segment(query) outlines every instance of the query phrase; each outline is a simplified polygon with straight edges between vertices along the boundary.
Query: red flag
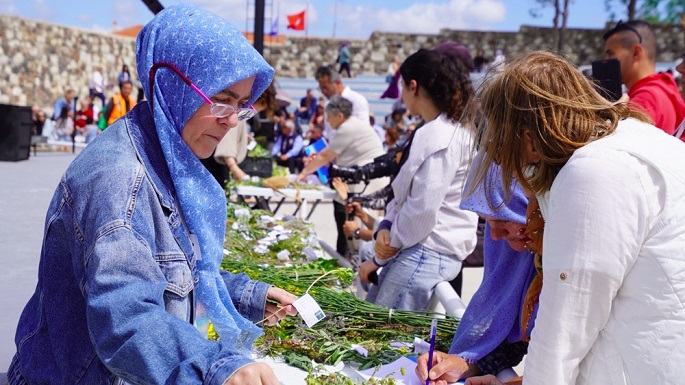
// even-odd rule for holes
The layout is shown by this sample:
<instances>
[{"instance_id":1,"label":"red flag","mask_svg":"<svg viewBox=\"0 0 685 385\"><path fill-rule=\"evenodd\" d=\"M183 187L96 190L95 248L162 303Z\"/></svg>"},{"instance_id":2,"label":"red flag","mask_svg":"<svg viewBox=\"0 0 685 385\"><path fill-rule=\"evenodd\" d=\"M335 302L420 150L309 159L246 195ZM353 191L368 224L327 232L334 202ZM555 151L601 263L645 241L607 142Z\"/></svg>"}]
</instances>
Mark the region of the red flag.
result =
<instances>
[{"instance_id":1,"label":"red flag","mask_svg":"<svg viewBox=\"0 0 685 385\"><path fill-rule=\"evenodd\" d=\"M294 30L299 31L305 30L305 12L304 10L301 12L296 14L288 15L287 14L288 24L287 28L290 29Z\"/></svg>"}]
</instances>

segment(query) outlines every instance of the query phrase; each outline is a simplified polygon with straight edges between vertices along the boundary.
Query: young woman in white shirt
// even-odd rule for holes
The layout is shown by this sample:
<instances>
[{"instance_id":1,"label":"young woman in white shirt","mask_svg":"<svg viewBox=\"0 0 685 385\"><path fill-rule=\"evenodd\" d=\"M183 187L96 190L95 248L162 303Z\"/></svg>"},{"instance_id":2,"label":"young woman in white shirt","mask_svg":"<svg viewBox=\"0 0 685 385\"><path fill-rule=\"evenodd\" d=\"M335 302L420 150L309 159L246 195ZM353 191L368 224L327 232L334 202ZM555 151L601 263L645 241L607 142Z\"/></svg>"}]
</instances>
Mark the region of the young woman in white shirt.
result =
<instances>
[{"instance_id":1,"label":"young woman in white shirt","mask_svg":"<svg viewBox=\"0 0 685 385\"><path fill-rule=\"evenodd\" d=\"M390 308L408 310L424 310L428 308L434 287L441 282L453 280L460 271L461 261L471 253L476 243L477 214L460 209L461 193L473 146L472 133L458 121L473 91L468 69L462 61L448 54L433 50L421 49L406 59L399 69L403 83L402 98L410 112L421 117L425 123L412 137L407 156L392 184L392 196L386 208L386 215L377 232L375 251L376 257L363 263L360 268L359 277L367 283L370 272L383 268L378 278L378 284L370 287L366 300Z\"/></svg>"},{"instance_id":2,"label":"young woman in white shirt","mask_svg":"<svg viewBox=\"0 0 685 385\"><path fill-rule=\"evenodd\" d=\"M536 322L528 350L522 384L680 384L682 380L685 357L685 172L685 147L682 142L651 125L647 116L622 104L613 105L600 97L590 82L569 62L549 52L533 52L511 60L485 82L478 99L484 122L481 150L485 152L484 161L477 171L481 183L490 162L495 161L501 165L503 182L508 183L515 179L524 187L537 195L545 222L542 268L543 282ZM499 384L492 376L469 379L466 384Z\"/></svg>"}]
</instances>

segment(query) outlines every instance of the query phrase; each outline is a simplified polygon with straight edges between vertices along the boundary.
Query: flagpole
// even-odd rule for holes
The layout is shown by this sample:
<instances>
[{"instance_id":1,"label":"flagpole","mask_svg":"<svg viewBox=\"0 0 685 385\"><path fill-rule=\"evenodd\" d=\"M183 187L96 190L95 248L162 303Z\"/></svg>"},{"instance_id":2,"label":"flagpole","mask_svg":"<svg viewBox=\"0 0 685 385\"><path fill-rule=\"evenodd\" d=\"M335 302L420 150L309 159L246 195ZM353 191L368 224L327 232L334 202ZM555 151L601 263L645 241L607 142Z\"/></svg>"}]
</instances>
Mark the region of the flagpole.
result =
<instances>
[{"instance_id":1,"label":"flagpole","mask_svg":"<svg viewBox=\"0 0 685 385\"><path fill-rule=\"evenodd\" d=\"M276 42L280 41L278 40L280 32L279 29L280 29L280 25L278 24L280 16L280 0L278 0L277 5L277 14L276 18L277 26L276 36L275 38Z\"/></svg>"},{"instance_id":2,"label":"flagpole","mask_svg":"<svg viewBox=\"0 0 685 385\"><path fill-rule=\"evenodd\" d=\"M333 30L332 37L335 38L336 34L337 15L337 0L334 0L334 15Z\"/></svg>"},{"instance_id":3,"label":"flagpole","mask_svg":"<svg viewBox=\"0 0 685 385\"><path fill-rule=\"evenodd\" d=\"M305 38L308 38L309 18L309 4L310 4L309 0L307 0L306 4L305 21Z\"/></svg>"}]
</instances>

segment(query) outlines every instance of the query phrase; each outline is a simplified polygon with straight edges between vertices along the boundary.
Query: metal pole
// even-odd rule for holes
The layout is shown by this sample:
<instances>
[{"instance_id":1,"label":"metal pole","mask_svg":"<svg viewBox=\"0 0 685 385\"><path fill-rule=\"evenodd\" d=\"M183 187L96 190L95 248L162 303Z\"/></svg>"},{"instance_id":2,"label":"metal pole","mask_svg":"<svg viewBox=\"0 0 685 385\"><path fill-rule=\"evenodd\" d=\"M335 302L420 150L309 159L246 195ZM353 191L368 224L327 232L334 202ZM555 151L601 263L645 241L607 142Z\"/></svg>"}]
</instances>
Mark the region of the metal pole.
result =
<instances>
[{"instance_id":1,"label":"metal pole","mask_svg":"<svg viewBox=\"0 0 685 385\"><path fill-rule=\"evenodd\" d=\"M309 18L309 7L310 3L309 0L307 0L306 6L305 19L305 38L308 38Z\"/></svg>"},{"instance_id":2,"label":"metal pole","mask_svg":"<svg viewBox=\"0 0 685 385\"><path fill-rule=\"evenodd\" d=\"M332 37L335 38L336 34L337 15L337 0L334 0L334 15L333 30Z\"/></svg>"},{"instance_id":3,"label":"metal pole","mask_svg":"<svg viewBox=\"0 0 685 385\"><path fill-rule=\"evenodd\" d=\"M254 33L253 38L254 40L253 45L256 50L261 54L263 54L264 46L264 22L265 4L265 0L256 0L255 5L255 10Z\"/></svg>"}]
</instances>

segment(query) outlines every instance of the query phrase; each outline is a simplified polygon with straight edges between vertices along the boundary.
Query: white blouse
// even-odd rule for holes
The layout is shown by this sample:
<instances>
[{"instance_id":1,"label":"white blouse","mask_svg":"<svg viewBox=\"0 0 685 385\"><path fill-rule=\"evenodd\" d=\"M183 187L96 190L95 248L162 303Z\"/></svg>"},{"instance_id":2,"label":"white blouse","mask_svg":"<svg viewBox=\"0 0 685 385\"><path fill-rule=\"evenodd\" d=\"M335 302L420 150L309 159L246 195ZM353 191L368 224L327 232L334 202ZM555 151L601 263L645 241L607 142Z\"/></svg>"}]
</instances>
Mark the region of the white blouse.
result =
<instances>
[{"instance_id":1,"label":"white blouse","mask_svg":"<svg viewBox=\"0 0 685 385\"><path fill-rule=\"evenodd\" d=\"M685 171L685 144L650 125L629 119L619 123L616 133L577 150L558 174L549 192L539 198L545 225L543 256L543 288L524 373L524 385L603 384L681 384L685 375Z\"/></svg>"},{"instance_id":2,"label":"white blouse","mask_svg":"<svg viewBox=\"0 0 685 385\"><path fill-rule=\"evenodd\" d=\"M459 208L462 196L462 191L468 167L472 158L473 140L470 131L458 124L454 124L443 114L416 131L407 160L392 183L394 198L387 206L385 219L393 223L391 231L391 246L401 250L419 244L440 253L455 256L460 260L465 259L474 249L477 241L476 236L477 214Z\"/></svg>"}]
</instances>

